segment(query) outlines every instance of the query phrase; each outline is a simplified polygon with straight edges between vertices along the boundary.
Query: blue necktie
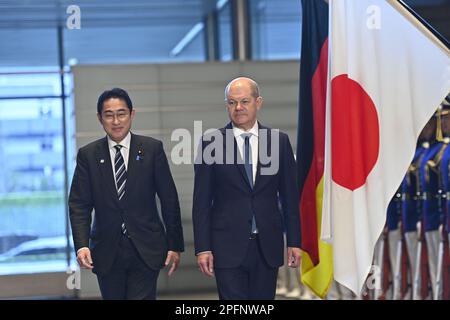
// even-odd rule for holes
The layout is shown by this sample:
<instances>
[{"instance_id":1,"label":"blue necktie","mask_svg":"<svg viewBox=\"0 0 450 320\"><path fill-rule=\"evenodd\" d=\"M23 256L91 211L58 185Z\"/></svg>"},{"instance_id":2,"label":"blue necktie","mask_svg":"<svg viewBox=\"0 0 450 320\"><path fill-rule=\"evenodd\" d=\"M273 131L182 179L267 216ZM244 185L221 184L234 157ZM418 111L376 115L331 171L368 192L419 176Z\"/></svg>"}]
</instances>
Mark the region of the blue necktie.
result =
<instances>
[{"instance_id":1,"label":"blue necktie","mask_svg":"<svg viewBox=\"0 0 450 320\"><path fill-rule=\"evenodd\" d=\"M253 171L251 157L251 147L249 139L250 141L251 134L243 134L244 140L244 165L247 177L250 185L253 190ZM252 233L256 233L257 229L256 228L256 222L254 214L252 216L252 226L251 231Z\"/></svg>"},{"instance_id":2,"label":"blue necktie","mask_svg":"<svg viewBox=\"0 0 450 320\"><path fill-rule=\"evenodd\" d=\"M119 200L121 200L125 192L125 188L127 177L127 173L126 171L124 159L120 151L123 146L119 145L117 145L113 147L116 149L116 153L114 161L115 174L116 180L116 186L118 194ZM121 232L125 235L127 235L127 232L126 227L124 222L122 222L121 228Z\"/></svg>"}]
</instances>

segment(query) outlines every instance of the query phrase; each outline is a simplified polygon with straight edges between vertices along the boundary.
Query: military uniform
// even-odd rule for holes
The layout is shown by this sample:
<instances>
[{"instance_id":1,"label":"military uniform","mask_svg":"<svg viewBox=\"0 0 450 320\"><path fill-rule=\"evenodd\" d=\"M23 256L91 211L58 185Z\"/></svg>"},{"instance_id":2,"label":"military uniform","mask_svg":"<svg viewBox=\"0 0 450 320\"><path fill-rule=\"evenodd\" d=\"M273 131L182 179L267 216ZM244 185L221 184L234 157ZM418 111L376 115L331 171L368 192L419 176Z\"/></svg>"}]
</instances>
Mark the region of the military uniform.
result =
<instances>
[{"instance_id":1,"label":"military uniform","mask_svg":"<svg viewBox=\"0 0 450 320\"><path fill-rule=\"evenodd\" d=\"M449 272L450 266L450 245L449 247L450 239L450 217L449 219L450 211L450 147L447 147L444 152L442 157L440 169L441 169L442 185L444 198L443 205L443 209L441 233L441 239L438 262L438 273L439 279L442 279L443 299L450 299L450 276Z\"/></svg>"},{"instance_id":2,"label":"military uniform","mask_svg":"<svg viewBox=\"0 0 450 320\"><path fill-rule=\"evenodd\" d=\"M401 196L401 190L399 189L394 196L388 206L387 213L386 225L388 232L389 256L390 267L392 278L392 299L397 300L401 299L401 261L402 247L401 249L402 240L400 224L401 218L402 201Z\"/></svg>"},{"instance_id":3,"label":"military uniform","mask_svg":"<svg viewBox=\"0 0 450 320\"><path fill-rule=\"evenodd\" d=\"M436 300L441 293L436 291L436 287L438 279L437 270L437 265L439 244L440 240L439 229L441 223L443 210L442 211L443 203L442 182L440 169L440 165L447 143L441 142L437 142L429 148L425 155L419 171L421 188L423 192L422 224L425 235L429 274L433 296Z\"/></svg>"},{"instance_id":4,"label":"military uniform","mask_svg":"<svg viewBox=\"0 0 450 320\"><path fill-rule=\"evenodd\" d=\"M412 290L412 297L419 297L420 287L420 269L417 263L417 250L419 239L417 225L421 216L422 206L422 199L419 180L419 168L425 154L429 148L429 142L424 142L417 147L413 160L403 181L401 186L402 194L402 222L403 236L405 240L406 248L410 270L410 278Z\"/></svg>"},{"instance_id":5,"label":"military uniform","mask_svg":"<svg viewBox=\"0 0 450 320\"><path fill-rule=\"evenodd\" d=\"M450 249L449 245L450 239L450 188L450 147L447 147L443 153L440 165L441 182L443 195L442 214L440 233L440 240L438 253L437 272L438 282L436 290L439 294L439 298L446 299L450 299ZM450 94L442 104L441 118L443 135L448 137L444 139L444 143L448 143L450 140L450 117Z\"/></svg>"}]
</instances>

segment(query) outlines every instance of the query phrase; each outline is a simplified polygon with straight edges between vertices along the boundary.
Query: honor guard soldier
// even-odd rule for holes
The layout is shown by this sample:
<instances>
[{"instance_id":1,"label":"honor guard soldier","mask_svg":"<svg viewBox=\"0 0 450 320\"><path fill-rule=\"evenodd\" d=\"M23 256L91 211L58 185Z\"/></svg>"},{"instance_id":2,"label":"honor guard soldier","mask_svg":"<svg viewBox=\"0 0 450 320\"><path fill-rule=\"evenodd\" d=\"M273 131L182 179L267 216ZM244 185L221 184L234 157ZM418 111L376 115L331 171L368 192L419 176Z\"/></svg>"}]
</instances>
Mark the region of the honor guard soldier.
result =
<instances>
[{"instance_id":1,"label":"honor guard soldier","mask_svg":"<svg viewBox=\"0 0 450 320\"><path fill-rule=\"evenodd\" d=\"M425 236L426 248L429 275L433 298L437 300L439 293L436 289L438 282L437 268L438 258L439 238L440 240L439 228L441 223L442 207L442 185L440 167L441 160L449 139L444 140L442 135L441 120L441 109L439 109L436 116L437 120L436 131L436 141L429 149L425 155L419 171L420 179L420 183L423 189L422 228ZM426 289L422 287L422 299L426 298L424 295Z\"/></svg>"},{"instance_id":2,"label":"honor guard soldier","mask_svg":"<svg viewBox=\"0 0 450 320\"><path fill-rule=\"evenodd\" d=\"M419 168L422 160L430 145L429 140L434 132L428 129L422 131L412 162L402 183L402 223L403 237L405 241L409 267L410 271L410 283L412 290L412 297L416 296L417 297L420 290L420 275L419 268L416 264L417 258L417 249L419 238L417 227L421 213L422 207L421 195L419 179ZM417 278L417 282L413 280Z\"/></svg>"},{"instance_id":3,"label":"honor guard soldier","mask_svg":"<svg viewBox=\"0 0 450 320\"><path fill-rule=\"evenodd\" d=\"M440 229L440 240L438 253L437 274L437 286L435 291L439 294L442 294L438 297L444 300L450 300L450 251L449 244L450 219L449 220L450 209L450 147L447 147L443 154L440 166L443 195L443 212ZM442 130L445 142L450 136L450 94L442 104L441 121L442 119Z\"/></svg>"},{"instance_id":4,"label":"honor guard soldier","mask_svg":"<svg viewBox=\"0 0 450 320\"><path fill-rule=\"evenodd\" d=\"M399 189L394 196L391 201L388 207L387 212L387 220L386 224L388 232L389 255L389 259L392 278L392 300L399 300L401 296L401 280L400 263L399 263L401 255L401 233L400 224L402 202L401 195L401 190Z\"/></svg>"},{"instance_id":5,"label":"honor guard soldier","mask_svg":"<svg viewBox=\"0 0 450 320\"><path fill-rule=\"evenodd\" d=\"M381 288L375 290L370 296L366 295L362 297L365 299L386 300L399 299L399 294L395 294L399 284L396 281L396 270L397 250L399 241L401 241L401 237L399 225L401 209L402 205L400 189L399 189L391 200L387 208L386 223L382 233L375 246L373 264L380 267Z\"/></svg>"}]
</instances>

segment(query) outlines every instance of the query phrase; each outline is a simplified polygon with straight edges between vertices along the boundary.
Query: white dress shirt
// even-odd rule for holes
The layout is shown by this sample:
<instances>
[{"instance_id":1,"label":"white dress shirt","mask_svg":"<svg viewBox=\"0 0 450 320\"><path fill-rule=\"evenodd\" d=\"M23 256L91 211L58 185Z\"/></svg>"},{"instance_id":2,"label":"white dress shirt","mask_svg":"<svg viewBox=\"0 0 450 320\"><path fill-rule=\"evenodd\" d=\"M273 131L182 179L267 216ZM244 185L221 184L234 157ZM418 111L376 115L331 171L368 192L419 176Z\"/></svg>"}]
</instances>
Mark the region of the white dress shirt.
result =
<instances>
[{"instance_id":1,"label":"white dress shirt","mask_svg":"<svg viewBox=\"0 0 450 320\"><path fill-rule=\"evenodd\" d=\"M258 156L258 132L259 127L258 126L258 122L256 121L253 127L247 131L241 130L243 129L238 128L233 125L233 131L242 160L244 160L244 151L243 153L244 145L244 139L241 134L251 134L249 141L251 148L251 154L253 181L253 185L255 182L257 170Z\"/></svg>"}]
</instances>

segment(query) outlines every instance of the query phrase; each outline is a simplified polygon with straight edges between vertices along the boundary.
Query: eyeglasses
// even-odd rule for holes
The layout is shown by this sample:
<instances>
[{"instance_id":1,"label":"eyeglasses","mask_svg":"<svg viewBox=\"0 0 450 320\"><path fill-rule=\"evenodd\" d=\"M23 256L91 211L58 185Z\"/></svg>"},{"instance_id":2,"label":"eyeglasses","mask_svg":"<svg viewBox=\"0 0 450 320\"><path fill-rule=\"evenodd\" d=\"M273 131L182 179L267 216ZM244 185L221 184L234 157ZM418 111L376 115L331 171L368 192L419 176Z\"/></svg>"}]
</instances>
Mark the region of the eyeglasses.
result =
<instances>
[{"instance_id":1,"label":"eyeglasses","mask_svg":"<svg viewBox=\"0 0 450 320\"><path fill-rule=\"evenodd\" d=\"M238 106L239 102L241 106L246 107L251 103L251 100L246 98L240 101L230 100L226 99L225 101L226 105L230 108L236 108Z\"/></svg>"},{"instance_id":2,"label":"eyeglasses","mask_svg":"<svg viewBox=\"0 0 450 320\"><path fill-rule=\"evenodd\" d=\"M124 111L120 111L116 113L110 112L106 112L102 114L102 118L106 121L111 122L117 117L118 120L121 121L126 120L130 114L130 113Z\"/></svg>"}]
</instances>

